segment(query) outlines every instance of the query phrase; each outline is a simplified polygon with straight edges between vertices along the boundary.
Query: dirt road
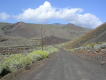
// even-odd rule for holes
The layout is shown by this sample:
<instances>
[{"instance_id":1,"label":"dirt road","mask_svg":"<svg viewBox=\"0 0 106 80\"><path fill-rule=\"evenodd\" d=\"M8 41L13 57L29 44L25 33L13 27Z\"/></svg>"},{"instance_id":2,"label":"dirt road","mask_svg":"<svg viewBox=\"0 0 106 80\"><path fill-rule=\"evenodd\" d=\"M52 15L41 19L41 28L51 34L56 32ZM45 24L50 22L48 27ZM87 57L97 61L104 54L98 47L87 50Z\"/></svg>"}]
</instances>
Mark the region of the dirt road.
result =
<instances>
[{"instance_id":1,"label":"dirt road","mask_svg":"<svg viewBox=\"0 0 106 80\"><path fill-rule=\"evenodd\" d=\"M26 79L24 80L106 80L106 71L103 67L102 69L100 64L100 66L98 65L94 65L96 64L90 63L90 62L78 57L79 56L76 56L72 54L70 54L70 53L63 50L60 50L60 52L56 54L53 58L51 58L49 62L48 62L36 71L30 74L30 76L26 77Z\"/></svg>"},{"instance_id":2,"label":"dirt road","mask_svg":"<svg viewBox=\"0 0 106 80\"><path fill-rule=\"evenodd\" d=\"M72 54L68 52L61 49L60 52L57 53L52 57L43 65L36 70L34 70L29 74L25 77L24 78L24 79L20 77L20 79L18 80L102 80L106 80L106 68L102 68L103 65L97 65L90 62L86 60Z\"/></svg>"}]
</instances>

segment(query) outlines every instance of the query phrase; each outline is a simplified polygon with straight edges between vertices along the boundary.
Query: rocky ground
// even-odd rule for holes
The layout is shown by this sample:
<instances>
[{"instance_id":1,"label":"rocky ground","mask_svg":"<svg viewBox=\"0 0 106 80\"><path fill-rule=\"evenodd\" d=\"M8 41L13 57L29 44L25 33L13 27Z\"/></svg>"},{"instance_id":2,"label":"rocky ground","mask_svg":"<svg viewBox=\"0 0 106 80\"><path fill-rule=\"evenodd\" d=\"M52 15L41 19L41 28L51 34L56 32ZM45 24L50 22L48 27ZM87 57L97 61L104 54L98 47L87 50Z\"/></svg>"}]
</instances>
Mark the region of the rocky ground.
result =
<instances>
[{"instance_id":1,"label":"rocky ground","mask_svg":"<svg viewBox=\"0 0 106 80\"><path fill-rule=\"evenodd\" d=\"M102 49L99 51L95 51L95 52L92 50L86 50L82 49L84 50L77 50L74 52L72 53L83 58L87 60L96 64L103 65L105 68L106 66L106 49Z\"/></svg>"}]
</instances>

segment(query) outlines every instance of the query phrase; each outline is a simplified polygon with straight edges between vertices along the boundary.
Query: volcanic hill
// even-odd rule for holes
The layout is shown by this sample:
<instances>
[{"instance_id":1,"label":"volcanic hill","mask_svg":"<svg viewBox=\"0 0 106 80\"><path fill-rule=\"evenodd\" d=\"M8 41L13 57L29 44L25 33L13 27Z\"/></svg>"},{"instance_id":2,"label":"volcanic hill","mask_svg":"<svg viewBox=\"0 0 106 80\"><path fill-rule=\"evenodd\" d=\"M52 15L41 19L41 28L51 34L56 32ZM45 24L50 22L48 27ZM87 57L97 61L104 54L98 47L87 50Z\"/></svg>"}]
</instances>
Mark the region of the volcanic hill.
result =
<instances>
[{"instance_id":1,"label":"volcanic hill","mask_svg":"<svg viewBox=\"0 0 106 80\"><path fill-rule=\"evenodd\" d=\"M70 23L66 25L60 24L59 23L57 24L58 23L52 24L38 24L26 23L22 22L18 22L14 24L1 23L3 24L2 26L0 22L0 31L3 33L0 33L0 34L2 37L4 33L6 35L4 36L19 37L26 38L31 39L29 38L41 39L41 27L42 25L42 30L43 36L45 40L43 41L47 42L46 40L50 39L51 40L52 38L52 41L57 41L57 42L55 43L60 42L58 43L64 42L75 39L76 38L77 38L86 33L90 30L87 29L82 27L76 26L75 25ZM58 41L57 40L60 40Z\"/></svg>"},{"instance_id":2,"label":"volcanic hill","mask_svg":"<svg viewBox=\"0 0 106 80\"><path fill-rule=\"evenodd\" d=\"M106 22L96 28L87 33L83 36L79 38L71 43L71 47L76 48L74 47L78 47L85 44L86 42L87 44L95 42L96 43L102 42L106 42Z\"/></svg>"}]
</instances>

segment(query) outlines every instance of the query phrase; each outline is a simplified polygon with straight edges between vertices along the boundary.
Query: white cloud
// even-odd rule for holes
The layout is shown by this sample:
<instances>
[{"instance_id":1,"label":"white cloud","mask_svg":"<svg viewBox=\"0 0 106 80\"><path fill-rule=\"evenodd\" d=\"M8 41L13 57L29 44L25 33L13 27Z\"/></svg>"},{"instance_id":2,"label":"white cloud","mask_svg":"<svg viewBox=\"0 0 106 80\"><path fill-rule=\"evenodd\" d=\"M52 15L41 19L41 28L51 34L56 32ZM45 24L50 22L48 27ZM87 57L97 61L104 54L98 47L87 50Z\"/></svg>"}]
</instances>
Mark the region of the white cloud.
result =
<instances>
[{"instance_id":1,"label":"white cloud","mask_svg":"<svg viewBox=\"0 0 106 80\"><path fill-rule=\"evenodd\" d=\"M1 13L0 14L0 18L1 20L5 20L9 18L11 16L3 12Z\"/></svg>"},{"instance_id":2,"label":"white cloud","mask_svg":"<svg viewBox=\"0 0 106 80\"><path fill-rule=\"evenodd\" d=\"M94 28L100 25L101 24L103 23L99 20L100 19L95 16L95 15L88 13L82 14L83 10L84 9L78 8L56 8L52 7L50 3L46 1L45 3L44 1L44 4L39 6L39 7L35 9L29 8L23 11L23 13L18 15L14 15L12 16L18 20L28 20L41 22L43 23L48 22L49 19L61 19L72 23L80 26Z\"/></svg>"}]
</instances>

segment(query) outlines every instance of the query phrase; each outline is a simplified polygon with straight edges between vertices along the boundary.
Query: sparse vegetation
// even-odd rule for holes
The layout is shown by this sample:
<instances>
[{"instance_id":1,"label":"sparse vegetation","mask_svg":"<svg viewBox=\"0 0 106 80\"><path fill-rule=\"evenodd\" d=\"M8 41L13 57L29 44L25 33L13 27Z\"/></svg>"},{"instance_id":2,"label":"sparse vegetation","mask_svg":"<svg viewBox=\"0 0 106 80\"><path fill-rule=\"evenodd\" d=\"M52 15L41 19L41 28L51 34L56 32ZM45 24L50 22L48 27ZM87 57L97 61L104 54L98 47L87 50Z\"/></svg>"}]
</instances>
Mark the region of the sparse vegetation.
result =
<instances>
[{"instance_id":1,"label":"sparse vegetation","mask_svg":"<svg viewBox=\"0 0 106 80\"><path fill-rule=\"evenodd\" d=\"M48 53L48 54L59 51L58 48L52 47L53 46L48 46L46 49Z\"/></svg>"},{"instance_id":2,"label":"sparse vegetation","mask_svg":"<svg viewBox=\"0 0 106 80\"><path fill-rule=\"evenodd\" d=\"M6 57L4 57L3 62L0 63L0 77L2 75L3 71L6 71L13 72L20 68L22 68L28 65L34 63L32 62L38 61L44 58L47 58L49 55L50 54L56 51L58 51L58 49L51 46L47 46L43 48L46 49L42 51L41 48L42 47L36 48L39 50L34 50L28 54L21 54L23 53L19 54L8 54L8 56Z\"/></svg>"},{"instance_id":3,"label":"sparse vegetation","mask_svg":"<svg viewBox=\"0 0 106 80\"><path fill-rule=\"evenodd\" d=\"M89 44L87 43L83 46L81 46L78 48L71 49L72 51L77 50L86 50L91 49L96 51L98 49L106 49L106 43L105 42L101 42L97 44L93 42L94 43ZM65 49L67 49L66 47Z\"/></svg>"},{"instance_id":4,"label":"sparse vegetation","mask_svg":"<svg viewBox=\"0 0 106 80\"><path fill-rule=\"evenodd\" d=\"M39 55L33 52L33 53L28 54L27 57L29 57L34 61L32 62L37 61L41 59L42 59L41 55Z\"/></svg>"},{"instance_id":5,"label":"sparse vegetation","mask_svg":"<svg viewBox=\"0 0 106 80\"><path fill-rule=\"evenodd\" d=\"M3 68L8 70L12 72L16 70L17 69L24 67L27 65L32 63L33 59L32 59L28 56L26 56L21 54L17 54L13 55L13 54L8 57L5 57L3 63L1 64Z\"/></svg>"},{"instance_id":6,"label":"sparse vegetation","mask_svg":"<svg viewBox=\"0 0 106 80\"><path fill-rule=\"evenodd\" d=\"M104 65L106 62L106 42L101 42L97 44L93 42L94 43L88 44L87 42L84 46L80 46L79 48L70 49L64 48L64 49L73 53L76 54L81 57L86 58L96 59L96 61L97 61L102 65Z\"/></svg>"},{"instance_id":7,"label":"sparse vegetation","mask_svg":"<svg viewBox=\"0 0 106 80\"><path fill-rule=\"evenodd\" d=\"M95 42L94 42L92 43L90 43L89 46L91 46L93 49L96 44Z\"/></svg>"},{"instance_id":8,"label":"sparse vegetation","mask_svg":"<svg viewBox=\"0 0 106 80\"><path fill-rule=\"evenodd\" d=\"M37 50L39 51L34 51L29 54L28 56L34 56L36 54L41 56L41 58L47 58L49 54L48 53L48 52L44 50L44 51Z\"/></svg>"}]
</instances>

